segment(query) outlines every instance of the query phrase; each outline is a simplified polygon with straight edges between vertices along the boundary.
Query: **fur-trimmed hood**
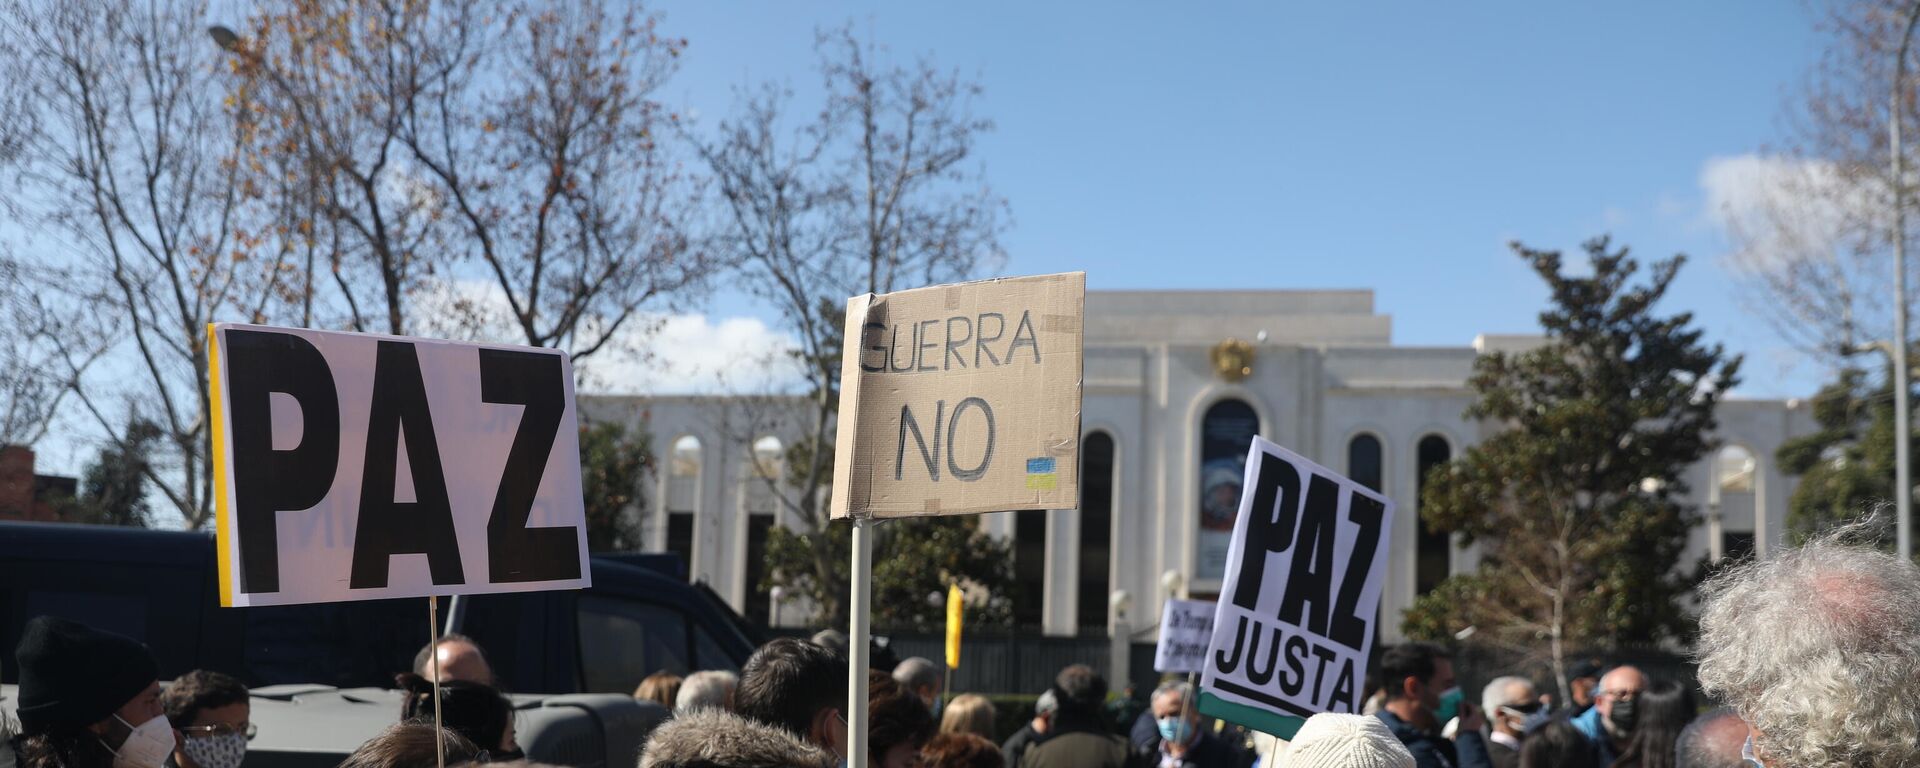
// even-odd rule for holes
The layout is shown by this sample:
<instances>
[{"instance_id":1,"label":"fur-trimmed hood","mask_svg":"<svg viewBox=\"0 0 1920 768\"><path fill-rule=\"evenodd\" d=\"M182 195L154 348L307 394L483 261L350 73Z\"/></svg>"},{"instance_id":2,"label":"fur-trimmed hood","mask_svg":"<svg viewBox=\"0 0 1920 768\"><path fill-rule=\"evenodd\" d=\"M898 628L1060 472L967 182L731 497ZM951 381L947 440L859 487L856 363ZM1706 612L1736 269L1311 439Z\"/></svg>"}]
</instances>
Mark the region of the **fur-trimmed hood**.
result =
<instances>
[{"instance_id":1,"label":"fur-trimmed hood","mask_svg":"<svg viewBox=\"0 0 1920 768\"><path fill-rule=\"evenodd\" d=\"M756 722L719 709L704 709L675 716L654 731L642 753L638 768L837 768L838 758L829 752L807 743L782 729Z\"/></svg>"}]
</instances>

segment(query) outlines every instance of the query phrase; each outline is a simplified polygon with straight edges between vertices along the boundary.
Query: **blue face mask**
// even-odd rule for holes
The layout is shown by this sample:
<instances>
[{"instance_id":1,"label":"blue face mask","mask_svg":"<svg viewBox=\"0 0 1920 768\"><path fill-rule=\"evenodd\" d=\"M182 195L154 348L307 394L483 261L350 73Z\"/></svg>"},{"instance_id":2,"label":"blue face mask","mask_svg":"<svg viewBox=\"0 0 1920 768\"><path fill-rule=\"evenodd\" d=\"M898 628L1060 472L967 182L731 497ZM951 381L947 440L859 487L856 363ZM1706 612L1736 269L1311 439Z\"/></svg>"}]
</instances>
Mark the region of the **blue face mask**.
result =
<instances>
[{"instance_id":1,"label":"blue face mask","mask_svg":"<svg viewBox=\"0 0 1920 768\"><path fill-rule=\"evenodd\" d=\"M1156 720L1157 729L1163 740L1178 744L1185 744L1193 734L1191 724L1185 719L1175 716L1160 718Z\"/></svg>"},{"instance_id":2,"label":"blue face mask","mask_svg":"<svg viewBox=\"0 0 1920 768\"><path fill-rule=\"evenodd\" d=\"M1741 756L1745 765L1755 768L1764 768L1764 766L1757 758L1754 753L1752 736L1750 734L1743 743Z\"/></svg>"}]
</instances>

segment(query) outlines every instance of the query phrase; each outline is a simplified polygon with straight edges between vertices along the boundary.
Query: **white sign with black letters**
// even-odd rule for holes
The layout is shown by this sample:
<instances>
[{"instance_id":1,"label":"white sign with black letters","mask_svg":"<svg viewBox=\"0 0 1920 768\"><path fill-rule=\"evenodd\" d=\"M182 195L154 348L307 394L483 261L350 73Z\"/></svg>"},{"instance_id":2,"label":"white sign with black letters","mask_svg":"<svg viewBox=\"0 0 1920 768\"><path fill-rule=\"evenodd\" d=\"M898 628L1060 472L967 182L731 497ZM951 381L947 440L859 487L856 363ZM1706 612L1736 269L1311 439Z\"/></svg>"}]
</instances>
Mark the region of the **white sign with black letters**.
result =
<instances>
[{"instance_id":1,"label":"white sign with black letters","mask_svg":"<svg viewBox=\"0 0 1920 768\"><path fill-rule=\"evenodd\" d=\"M1277 722L1324 712L1358 713L1384 575L1394 504L1384 496L1256 435L1248 455L1242 494L1211 642L1204 663L1200 712L1271 732L1291 733Z\"/></svg>"},{"instance_id":2,"label":"white sign with black letters","mask_svg":"<svg viewBox=\"0 0 1920 768\"><path fill-rule=\"evenodd\" d=\"M209 327L216 521L221 603L226 606L272 605L418 596L542 590L590 586L570 359L556 350L217 323Z\"/></svg>"},{"instance_id":3,"label":"white sign with black letters","mask_svg":"<svg viewBox=\"0 0 1920 768\"><path fill-rule=\"evenodd\" d=\"M1164 607L1154 665L1155 672L1196 673L1201 672L1204 656L1211 640L1216 604L1210 601L1168 599Z\"/></svg>"}]
</instances>

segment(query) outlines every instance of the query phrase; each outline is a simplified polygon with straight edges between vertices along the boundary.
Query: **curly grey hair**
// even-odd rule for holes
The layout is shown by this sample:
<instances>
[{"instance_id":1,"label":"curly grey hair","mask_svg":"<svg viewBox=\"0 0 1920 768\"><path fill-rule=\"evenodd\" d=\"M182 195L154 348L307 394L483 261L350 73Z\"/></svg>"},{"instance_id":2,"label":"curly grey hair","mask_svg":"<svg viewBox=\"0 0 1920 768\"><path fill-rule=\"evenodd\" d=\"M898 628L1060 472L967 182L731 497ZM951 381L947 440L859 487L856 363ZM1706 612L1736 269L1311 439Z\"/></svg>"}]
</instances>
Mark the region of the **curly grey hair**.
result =
<instances>
[{"instance_id":1,"label":"curly grey hair","mask_svg":"<svg viewBox=\"0 0 1920 768\"><path fill-rule=\"evenodd\" d=\"M1920 766L1920 749L1914 742L1920 726L1920 604L1920 567L1854 541L1873 528L1873 522L1846 527L1779 555L1728 569L1702 586L1704 603L1698 647L1699 678L1704 690L1732 704L1752 728L1756 752L1770 765L1792 768Z\"/></svg>"}]
</instances>

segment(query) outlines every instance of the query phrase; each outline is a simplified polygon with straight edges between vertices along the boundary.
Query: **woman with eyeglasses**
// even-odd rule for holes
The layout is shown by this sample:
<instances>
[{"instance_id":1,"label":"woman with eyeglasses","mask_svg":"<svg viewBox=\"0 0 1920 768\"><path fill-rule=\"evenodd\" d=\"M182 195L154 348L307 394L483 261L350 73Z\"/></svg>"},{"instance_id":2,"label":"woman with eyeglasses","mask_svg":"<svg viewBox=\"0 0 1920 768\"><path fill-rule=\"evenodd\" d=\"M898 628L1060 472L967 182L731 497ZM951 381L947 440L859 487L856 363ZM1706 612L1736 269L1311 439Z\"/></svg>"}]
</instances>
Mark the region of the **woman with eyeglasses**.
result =
<instances>
[{"instance_id":1,"label":"woman with eyeglasses","mask_svg":"<svg viewBox=\"0 0 1920 768\"><path fill-rule=\"evenodd\" d=\"M249 690L236 679L223 673L195 669L182 675L161 693L160 701L168 721L182 736L173 754L173 762L180 768L238 768L256 731L250 720Z\"/></svg>"}]
</instances>

